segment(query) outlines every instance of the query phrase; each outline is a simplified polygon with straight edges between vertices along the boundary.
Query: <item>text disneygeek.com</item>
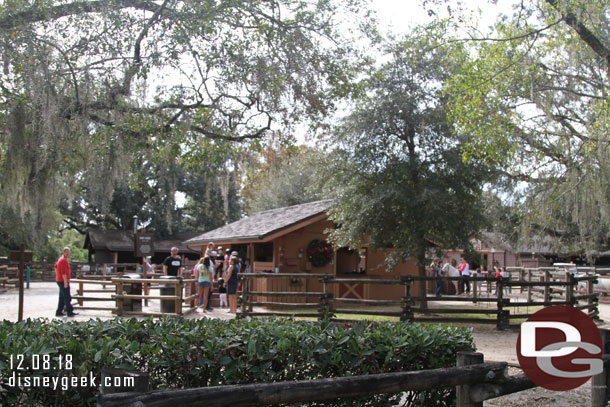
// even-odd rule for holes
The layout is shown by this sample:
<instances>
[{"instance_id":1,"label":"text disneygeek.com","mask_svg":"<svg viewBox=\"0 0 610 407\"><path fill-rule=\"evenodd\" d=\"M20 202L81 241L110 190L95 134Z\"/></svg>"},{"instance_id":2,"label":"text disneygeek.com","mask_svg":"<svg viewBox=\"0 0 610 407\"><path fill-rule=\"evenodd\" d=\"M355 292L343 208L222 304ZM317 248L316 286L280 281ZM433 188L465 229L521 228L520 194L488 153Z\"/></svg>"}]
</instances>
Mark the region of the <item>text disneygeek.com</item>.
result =
<instances>
[{"instance_id":1,"label":"text disneygeek.com","mask_svg":"<svg viewBox=\"0 0 610 407\"><path fill-rule=\"evenodd\" d=\"M29 387L58 389L65 390L77 387L98 387L98 378L91 373L86 376L68 376L71 372L73 366L72 361L72 355L63 355L53 358L49 354L39 355L25 355L19 354L10 356L9 366L12 372L11 376L5 379L4 383L9 387L29 388ZM132 377L103 377L103 387L135 387L135 379ZM61 373L57 376L49 375L37 375L36 372L57 373ZM25 373L33 373L31 376Z\"/></svg>"}]
</instances>

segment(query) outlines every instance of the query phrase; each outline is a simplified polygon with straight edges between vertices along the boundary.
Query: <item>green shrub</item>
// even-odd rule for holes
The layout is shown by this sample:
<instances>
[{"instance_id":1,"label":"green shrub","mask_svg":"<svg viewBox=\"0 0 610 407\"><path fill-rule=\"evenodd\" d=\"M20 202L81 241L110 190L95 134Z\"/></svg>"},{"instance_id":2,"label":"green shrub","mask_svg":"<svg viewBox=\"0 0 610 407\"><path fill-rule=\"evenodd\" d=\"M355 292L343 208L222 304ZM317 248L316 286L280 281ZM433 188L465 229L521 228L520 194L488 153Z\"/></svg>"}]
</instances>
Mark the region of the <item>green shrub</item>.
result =
<instances>
[{"instance_id":1,"label":"green shrub","mask_svg":"<svg viewBox=\"0 0 610 407\"><path fill-rule=\"evenodd\" d=\"M10 356L25 355L26 369L17 373L21 376L94 376L99 382L102 367L115 367L141 370L150 373L152 389L171 389L221 385L301 380L437 368L454 366L457 352L474 348L470 330L450 326L381 322L357 322L348 327L330 325L326 323L296 321L289 319L219 320L207 319L189 320L165 318L157 320L118 320L63 323L57 320L29 320L18 323L0 322L0 405L29 405L34 404L66 406L94 405L100 389L88 387L75 387L67 390L36 387L8 387L8 378L16 372L10 366ZM407 395L406 400L409 405L452 405L453 388ZM71 354L73 365L72 371L43 370L31 371L31 355L50 355L52 369L58 368L60 357L64 360ZM371 398L345 401L344 405L395 405L402 395L379 395Z\"/></svg>"}]
</instances>

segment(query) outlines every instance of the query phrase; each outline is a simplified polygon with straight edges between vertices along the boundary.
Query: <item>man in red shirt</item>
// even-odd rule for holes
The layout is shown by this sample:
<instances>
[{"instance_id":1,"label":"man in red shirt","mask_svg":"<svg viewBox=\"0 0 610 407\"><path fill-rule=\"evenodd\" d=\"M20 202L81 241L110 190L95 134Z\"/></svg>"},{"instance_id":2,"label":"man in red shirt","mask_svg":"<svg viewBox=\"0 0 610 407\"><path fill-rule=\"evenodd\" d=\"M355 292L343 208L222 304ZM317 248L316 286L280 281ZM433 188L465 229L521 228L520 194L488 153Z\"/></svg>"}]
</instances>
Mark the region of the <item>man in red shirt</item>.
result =
<instances>
[{"instance_id":1,"label":"man in red shirt","mask_svg":"<svg viewBox=\"0 0 610 407\"><path fill-rule=\"evenodd\" d=\"M56 279L59 289L59 298L58 307L55 315L59 317L64 316L63 311L65 305L67 314L68 317L72 317L78 314L73 312L73 308L71 304L71 299L69 283L71 275L69 262L67 261L70 254L70 250L68 247L64 247L62 256L58 260L55 265L56 275Z\"/></svg>"}]
</instances>

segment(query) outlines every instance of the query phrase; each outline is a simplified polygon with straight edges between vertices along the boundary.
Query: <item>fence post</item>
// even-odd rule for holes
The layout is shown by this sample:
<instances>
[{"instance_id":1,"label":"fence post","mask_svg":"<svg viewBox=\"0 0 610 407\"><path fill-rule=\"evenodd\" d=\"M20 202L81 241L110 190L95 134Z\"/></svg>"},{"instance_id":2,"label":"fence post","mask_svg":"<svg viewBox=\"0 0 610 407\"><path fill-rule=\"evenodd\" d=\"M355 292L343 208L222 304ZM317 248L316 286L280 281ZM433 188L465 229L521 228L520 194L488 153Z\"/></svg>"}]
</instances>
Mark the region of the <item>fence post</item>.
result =
<instances>
[{"instance_id":1,"label":"fence post","mask_svg":"<svg viewBox=\"0 0 610 407\"><path fill-rule=\"evenodd\" d=\"M587 301L588 308L587 309L587 314L589 314L590 313L594 302L597 301L597 298L594 298L594 281L597 281L592 279L588 279L587 282L587 292L588 296ZM599 320L599 313L596 318L593 318ZM598 310L600 306L596 306L595 309Z\"/></svg>"},{"instance_id":2,"label":"fence post","mask_svg":"<svg viewBox=\"0 0 610 407\"><path fill-rule=\"evenodd\" d=\"M79 287L77 290L77 294L82 297L83 295L84 297L84 283L82 282L79 283ZM79 306L83 306L84 300L81 298L78 299L78 304Z\"/></svg>"},{"instance_id":3,"label":"fence post","mask_svg":"<svg viewBox=\"0 0 610 407\"><path fill-rule=\"evenodd\" d=\"M183 289L183 283L182 279L180 279L176 282L175 287L175 313L179 315L183 314L182 313Z\"/></svg>"},{"instance_id":4,"label":"fence post","mask_svg":"<svg viewBox=\"0 0 610 407\"><path fill-rule=\"evenodd\" d=\"M412 303L411 294L411 286L413 282L413 278L410 276L401 276L401 280L405 286L405 295L403 298L402 314L400 318L402 322L408 321L413 323L414 319L414 315L413 311L411 307Z\"/></svg>"},{"instance_id":5,"label":"fence post","mask_svg":"<svg viewBox=\"0 0 610 407\"><path fill-rule=\"evenodd\" d=\"M546 285L545 287L544 285L544 302L549 302L550 300L550 286ZM544 281L548 283L549 282L551 281L550 275L550 271L549 270L545 270L544 275Z\"/></svg>"},{"instance_id":6,"label":"fence post","mask_svg":"<svg viewBox=\"0 0 610 407\"><path fill-rule=\"evenodd\" d=\"M519 281L521 282L525 280L525 271L522 267L520 270L519 268ZM522 284L520 288L520 293L523 293L524 288Z\"/></svg>"},{"instance_id":7,"label":"fence post","mask_svg":"<svg viewBox=\"0 0 610 407\"><path fill-rule=\"evenodd\" d=\"M532 302L532 287L531 285L527 287L527 302ZM532 281L532 271L533 270L529 269L527 271L528 278L527 276L527 281L530 282Z\"/></svg>"},{"instance_id":8,"label":"fence post","mask_svg":"<svg viewBox=\"0 0 610 407\"><path fill-rule=\"evenodd\" d=\"M566 286L565 297L566 302L571 306L574 306L576 303L575 295L574 294L577 283L576 279L575 281L575 276L570 273L566 274L566 281L570 284Z\"/></svg>"},{"instance_id":9,"label":"fence post","mask_svg":"<svg viewBox=\"0 0 610 407\"><path fill-rule=\"evenodd\" d=\"M248 303L250 296L248 295L249 293L249 277L244 275L243 280L242 286L241 301L241 317L246 317L248 313Z\"/></svg>"},{"instance_id":10,"label":"fence post","mask_svg":"<svg viewBox=\"0 0 610 407\"><path fill-rule=\"evenodd\" d=\"M320 304L320 314L319 318L320 320L324 319L325 315L328 315L332 320L333 315L332 302L333 294L329 290L329 284L326 282L334 277L327 274L322 277L319 281L322 283L323 291L324 295L319 298Z\"/></svg>"},{"instance_id":11,"label":"fence post","mask_svg":"<svg viewBox=\"0 0 610 407\"><path fill-rule=\"evenodd\" d=\"M463 385L461 386L456 386L457 403L457 407L483 407L483 402L472 402L470 395L470 385ZM484 362L484 354L477 352L458 352L457 357L457 367L462 367L471 365L480 364Z\"/></svg>"},{"instance_id":12,"label":"fence post","mask_svg":"<svg viewBox=\"0 0 610 407\"><path fill-rule=\"evenodd\" d=\"M609 382L610 378L606 364L605 363L603 372L592 377L591 382L591 407L605 407L610 399L609 391L610 387ZM606 329L600 329L600 333L602 338L602 355L608 354L607 349L610 345L610 330Z\"/></svg>"},{"instance_id":13,"label":"fence post","mask_svg":"<svg viewBox=\"0 0 610 407\"><path fill-rule=\"evenodd\" d=\"M473 302L473 303L477 303L477 295L478 281L475 279L479 278L478 273L475 273L474 280L473 278L472 284Z\"/></svg>"},{"instance_id":14,"label":"fence post","mask_svg":"<svg viewBox=\"0 0 610 407\"><path fill-rule=\"evenodd\" d=\"M497 297L497 315L496 328L499 330L507 329L510 322L509 311L504 309L505 303L510 303L510 299L503 299L504 290L504 286L505 278L498 278L497 285L498 292Z\"/></svg>"},{"instance_id":15,"label":"fence post","mask_svg":"<svg viewBox=\"0 0 610 407\"><path fill-rule=\"evenodd\" d=\"M117 281L116 284L116 290L117 298L116 296L117 313L118 317L123 315L123 300L122 295L124 294L123 291L123 282L121 281Z\"/></svg>"}]
</instances>

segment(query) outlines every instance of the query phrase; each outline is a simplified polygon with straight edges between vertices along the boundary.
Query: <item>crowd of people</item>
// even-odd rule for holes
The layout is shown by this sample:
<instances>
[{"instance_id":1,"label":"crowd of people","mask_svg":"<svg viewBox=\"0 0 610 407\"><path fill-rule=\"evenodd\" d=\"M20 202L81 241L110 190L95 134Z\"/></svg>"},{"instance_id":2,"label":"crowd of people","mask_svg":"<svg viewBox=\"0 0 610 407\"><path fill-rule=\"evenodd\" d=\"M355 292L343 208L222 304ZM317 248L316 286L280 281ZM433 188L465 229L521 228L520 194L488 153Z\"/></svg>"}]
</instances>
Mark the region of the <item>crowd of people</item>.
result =
<instances>
[{"instance_id":1,"label":"crowd of people","mask_svg":"<svg viewBox=\"0 0 610 407\"><path fill-rule=\"evenodd\" d=\"M474 272L472 272L469 264L464 257L461 257L459 266L455 267L455 259L452 264L448 262L443 263L440 259L435 259L429 267L429 271L432 276L436 278L436 283L435 294L437 297L442 295L444 287L444 281L443 277L454 276L460 276L456 294L463 295L469 295L471 290L471 277L484 277L507 278L510 276L505 267L501 267L497 260L487 269L478 266ZM477 284L478 291L481 292L482 285L483 281L472 281L472 284ZM455 275L451 275L449 266L457 271ZM504 294L508 294L508 287L504 286ZM496 296L498 293L498 286L496 283L495 292ZM492 283L488 281L489 292Z\"/></svg>"},{"instance_id":2,"label":"crowd of people","mask_svg":"<svg viewBox=\"0 0 610 407\"><path fill-rule=\"evenodd\" d=\"M215 286L220 297L220 307L228 307L230 313L236 313L237 307L237 292L239 283L238 276L243 268L243 262L237 251L226 250L221 246L215 247L214 242L209 242L204 255L198 260L193 269L193 275L198 284L198 306L204 314L213 310L210 304L210 298ZM65 247L62 255L55 264L56 280L59 290L59 300L55 315L59 317L65 316L72 317L76 315L71 304L70 285L71 273L69 261L70 249ZM177 247L172 247L169 256L163 261L162 268L164 276L182 276L184 272L184 266ZM156 268L151 262L151 256L145 256L143 265L146 269L147 274L152 275Z\"/></svg>"},{"instance_id":3,"label":"crowd of people","mask_svg":"<svg viewBox=\"0 0 610 407\"><path fill-rule=\"evenodd\" d=\"M236 313L237 303L238 275L243 267L243 263L236 251L225 250L222 246L215 247L214 243L210 242L206 248L204 255L199 259L193 268L193 275L198 284L198 306L204 314L213 310L210 304L211 294L216 286L220 299L220 307L228 307L230 313ZM163 274L171 276L182 276L184 269L182 260L178 255L178 248L172 247L169 256L163 261ZM148 257L145 262L147 269L154 270Z\"/></svg>"}]
</instances>

